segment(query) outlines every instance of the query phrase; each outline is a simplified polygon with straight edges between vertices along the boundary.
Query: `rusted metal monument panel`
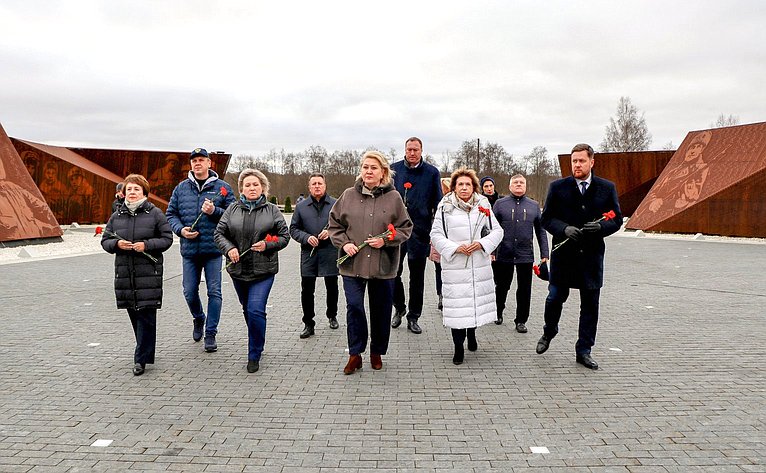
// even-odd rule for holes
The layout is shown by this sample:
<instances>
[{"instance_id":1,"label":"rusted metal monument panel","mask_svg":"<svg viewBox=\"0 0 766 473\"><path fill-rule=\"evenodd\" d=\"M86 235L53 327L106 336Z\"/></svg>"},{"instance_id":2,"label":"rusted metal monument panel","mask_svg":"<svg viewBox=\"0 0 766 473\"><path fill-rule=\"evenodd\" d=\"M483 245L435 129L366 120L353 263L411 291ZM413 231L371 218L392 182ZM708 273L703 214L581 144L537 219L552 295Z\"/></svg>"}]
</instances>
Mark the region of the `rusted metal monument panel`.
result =
<instances>
[{"instance_id":1,"label":"rusted metal monument panel","mask_svg":"<svg viewBox=\"0 0 766 473\"><path fill-rule=\"evenodd\" d=\"M79 223L84 224L106 222L111 215L111 206L114 199L115 187L124 177L109 170L64 147L53 146L12 138L12 142L24 162L30 167L30 163L36 163L30 173L57 220L63 224ZM155 195L153 187L149 198L153 203L165 211L168 201Z\"/></svg>"},{"instance_id":2,"label":"rusted metal monument panel","mask_svg":"<svg viewBox=\"0 0 766 473\"><path fill-rule=\"evenodd\" d=\"M27 171L38 172L33 168L38 164L30 161L26 166L4 130L0 124L0 242L4 243L25 240L34 240L44 238L60 238L63 233L51 210Z\"/></svg>"},{"instance_id":3,"label":"rusted metal monument panel","mask_svg":"<svg viewBox=\"0 0 766 473\"><path fill-rule=\"evenodd\" d=\"M137 173L145 176L151 185L152 193L169 202L173 190L177 184L187 177L190 166L190 150L186 152L106 149L74 148L70 147L69 149L89 160L122 177L132 173ZM222 153L210 153L212 163L211 168L223 178L232 154Z\"/></svg>"},{"instance_id":4,"label":"rusted metal monument panel","mask_svg":"<svg viewBox=\"0 0 766 473\"><path fill-rule=\"evenodd\" d=\"M690 132L627 224L627 228L651 231L707 234L748 237L766 237L766 127L766 122Z\"/></svg>"},{"instance_id":5,"label":"rusted metal monument panel","mask_svg":"<svg viewBox=\"0 0 766 473\"><path fill-rule=\"evenodd\" d=\"M620 206L623 215L628 216L632 215L646 195L674 154L674 151L642 151L638 152L623 152L595 153L594 173L615 183L617 189ZM571 154L558 154L562 177L572 175L571 164Z\"/></svg>"}]
</instances>

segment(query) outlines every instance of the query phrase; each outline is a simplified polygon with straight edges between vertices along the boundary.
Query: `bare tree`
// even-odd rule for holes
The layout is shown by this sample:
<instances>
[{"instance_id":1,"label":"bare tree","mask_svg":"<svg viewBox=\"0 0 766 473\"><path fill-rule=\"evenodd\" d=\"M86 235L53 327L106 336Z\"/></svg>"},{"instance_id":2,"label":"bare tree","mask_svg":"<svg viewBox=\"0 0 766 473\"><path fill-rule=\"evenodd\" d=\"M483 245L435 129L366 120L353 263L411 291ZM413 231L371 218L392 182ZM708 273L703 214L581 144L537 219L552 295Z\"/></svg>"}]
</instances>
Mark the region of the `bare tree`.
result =
<instances>
[{"instance_id":1,"label":"bare tree","mask_svg":"<svg viewBox=\"0 0 766 473\"><path fill-rule=\"evenodd\" d=\"M675 150L676 148L673 143L672 141L673 140L669 141L664 145L662 149L665 150Z\"/></svg>"},{"instance_id":2,"label":"bare tree","mask_svg":"<svg viewBox=\"0 0 766 473\"><path fill-rule=\"evenodd\" d=\"M710 126L712 128L718 128L723 127L734 126L739 124L739 116L730 115L726 116L722 113L717 117L716 121L711 123Z\"/></svg>"},{"instance_id":3,"label":"bare tree","mask_svg":"<svg viewBox=\"0 0 766 473\"><path fill-rule=\"evenodd\" d=\"M266 172L270 172L271 170L269 163L266 159L250 155L237 155L230 164L228 171L238 173L245 169L257 169Z\"/></svg>"},{"instance_id":4,"label":"bare tree","mask_svg":"<svg viewBox=\"0 0 766 473\"><path fill-rule=\"evenodd\" d=\"M541 145L533 148L531 152L523 158L525 165L525 173L527 180L527 191L530 196L541 202L544 200L550 181L556 176L557 171L556 167L549 157L547 149Z\"/></svg>"},{"instance_id":5,"label":"bare tree","mask_svg":"<svg viewBox=\"0 0 766 473\"><path fill-rule=\"evenodd\" d=\"M600 146L600 151L605 152L617 152L638 151L647 150L652 141L652 137L647 127L643 112L639 116L639 111L631 102L630 97L621 97L617 109L616 120L610 117L610 123L605 130L606 134Z\"/></svg>"},{"instance_id":6,"label":"bare tree","mask_svg":"<svg viewBox=\"0 0 766 473\"><path fill-rule=\"evenodd\" d=\"M396 155L397 151L395 147L391 147L389 150L390 162L392 163L396 162Z\"/></svg>"},{"instance_id":7,"label":"bare tree","mask_svg":"<svg viewBox=\"0 0 766 473\"><path fill-rule=\"evenodd\" d=\"M324 147L320 146L312 146L307 149L305 153L310 172L323 172L326 164L328 160L328 155L327 151Z\"/></svg>"}]
</instances>

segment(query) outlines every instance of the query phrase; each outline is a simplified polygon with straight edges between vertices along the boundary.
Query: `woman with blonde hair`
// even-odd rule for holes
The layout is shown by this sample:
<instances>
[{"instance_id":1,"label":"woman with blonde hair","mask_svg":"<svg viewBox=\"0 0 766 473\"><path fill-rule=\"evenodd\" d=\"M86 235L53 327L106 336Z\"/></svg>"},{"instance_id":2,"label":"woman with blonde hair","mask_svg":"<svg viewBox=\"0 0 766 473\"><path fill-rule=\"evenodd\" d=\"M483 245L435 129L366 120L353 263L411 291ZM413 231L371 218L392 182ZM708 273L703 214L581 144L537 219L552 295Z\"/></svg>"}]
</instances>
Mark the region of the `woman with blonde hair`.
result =
<instances>
[{"instance_id":1,"label":"woman with blonde hair","mask_svg":"<svg viewBox=\"0 0 766 473\"><path fill-rule=\"evenodd\" d=\"M345 374L351 374L362 367L361 355L366 349L368 338L368 328L364 304L364 295L367 288L370 305L370 359L372 368L378 370L382 368L382 355L386 355L390 337L394 282L398 268L401 244L409 238L413 227L401 197L393 186L392 173L387 160L379 151L367 151L362 158L359 175L353 187L346 189L338 199L330 212L328 229L333 245L338 248L340 257L339 271L342 276L347 305L347 332L350 357L344 369Z\"/></svg>"},{"instance_id":2,"label":"woman with blonde hair","mask_svg":"<svg viewBox=\"0 0 766 473\"><path fill-rule=\"evenodd\" d=\"M214 234L216 245L227 258L228 263L226 267L243 308L243 312L248 330L248 355L247 372L253 373L259 370L259 364L265 343L266 327L266 307L269 295L279 268L277 252L286 247L289 241L289 232L283 215L277 206L267 201L269 186L268 178L260 171L253 169L244 169L237 180L240 199L228 207L219 221Z\"/></svg>"},{"instance_id":3,"label":"woman with blonde hair","mask_svg":"<svg viewBox=\"0 0 766 473\"><path fill-rule=\"evenodd\" d=\"M495 218L488 199L480 194L479 181L474 170L462 168L454 171L450 179L450 192L444 196L438 207L430 235L434 246L441 256L443 307L443 324L451 329L455 350L452 363L460 365L464 358L463 344L467 337L469 351L476 351L478 347L475 332L477 327L493 322L496 318L495 289L490 256L503 239L503 230Z\"/></svg>"}]
</instances>

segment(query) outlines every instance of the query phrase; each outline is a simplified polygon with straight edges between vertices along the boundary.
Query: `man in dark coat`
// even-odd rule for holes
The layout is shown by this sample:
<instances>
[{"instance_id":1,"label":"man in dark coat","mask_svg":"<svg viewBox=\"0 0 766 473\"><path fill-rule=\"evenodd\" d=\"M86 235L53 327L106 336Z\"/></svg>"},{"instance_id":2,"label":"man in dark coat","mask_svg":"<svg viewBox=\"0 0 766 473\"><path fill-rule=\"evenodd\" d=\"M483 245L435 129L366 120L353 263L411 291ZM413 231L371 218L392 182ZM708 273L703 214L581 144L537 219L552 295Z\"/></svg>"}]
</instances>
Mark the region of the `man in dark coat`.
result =
<instances>
[{"instance_id":1,"label":"man in dark coat","mask_svg":"<svg viewBox=\"0 0 766 473\"><path fill-rule=\"evenodd\" d=\"M594 151L588 144L578 144L572 149L571 158L573 176L557 180L550 185L542 215L542 225L553 237L554 249L551 254L549 294L546 299L544 332L537 345L536 352L542 355L548 348L551 340L557 335L563 304L568 298L570 288L579 288L581 301L578 339L575 346L576 362L592 369L598 369L598 365L591 355L591 349L595 342L598 321L600 289L603 284L604 238L619 230L622 220L615 185L611 182L593 175ZM610 212L614 212L613 217L603 218Z\"/></svg>"},{"instance_id":2,"label":"man in dark coat","mask_svg":"<svg viewBox=\"0 0 766 473\"><path fill-rule=\"evenodd\" d=\"M326 290L326 314L331 329L337 329L339 325L337 319L339 290L338 285L337 251L329 239L328 226L329 213L336 199L326 194L326 184L324 175L315 172L309 178L309 196L296 204L289 229L291 237L301 245L301 299L304 327L299 336L302 340L315 334L315 318L314 297L317 276L323 278Z\"/></svg>"},{"instance_id":3,"label":"man in dark coat","mask_svg":"<svg viewBox=\"0 0 766 473\"><path fill-rule=\"evenodd\" d=\"M503 240L495 253L495 259L492 263L493 274L496 287L497 320L494 322L499 325L503 323L503 312L505 308L507 296L513 280L514 268L517 275L516 308L515 327L518 333L527 333L526 324L529 318L532 280L532 271L534 260L533 233L536 234L542 262L546 262L549 256L547 236L542 228L540 208L538 202L526 196L526 180L523 175L517 174L511 177L509 187L511 195L498 200L492 209L504 232Z\"/></svg>"},{"instance_id":4,"label":"man in dark coat","mask_svg":"<svg viewBox=\"0 0 766 473\"><path fill-rule=\"evenodd\" d=\"M398 271L395 281L393 301L395 312L390 325L397 329L406 313L409 331L418 335L423 331L418 323L422 310L426 261L430 253L430 232L436 209L442 197L439 169L422 159L422 141L416 137L411 137L405 141L405 159L390 166L395 173L394 178L395 189L400 193L414 226L411 238L402 244ZM409 270L409 313L406 306L404 286L401 278L405 256Z\"/></svg>"},{"instance_id":5,"label":"man in dark coat","mask_svg":"<svg viewBox=\"0 0 766 473\"><path fill-rule=\"evenodd\" d=\"M220 179L217 173L211 169L211 160L207 151L202 148L197 148L190 153L191 168L187 178L176 186L172 193L166 214L174 233L180 237L183 275L182 285L185 298L193 319L193 339L196 343L202 338L204 330L204 348L207 353L217 351L216 335L222 307L221 276L222 255L214 240L214 232L221 217L229 205L234 202L233 192L229 184ZM208 309L206 318L199 294L199 287L204 269L207 289Z\"/></svg>"}]
</instances>

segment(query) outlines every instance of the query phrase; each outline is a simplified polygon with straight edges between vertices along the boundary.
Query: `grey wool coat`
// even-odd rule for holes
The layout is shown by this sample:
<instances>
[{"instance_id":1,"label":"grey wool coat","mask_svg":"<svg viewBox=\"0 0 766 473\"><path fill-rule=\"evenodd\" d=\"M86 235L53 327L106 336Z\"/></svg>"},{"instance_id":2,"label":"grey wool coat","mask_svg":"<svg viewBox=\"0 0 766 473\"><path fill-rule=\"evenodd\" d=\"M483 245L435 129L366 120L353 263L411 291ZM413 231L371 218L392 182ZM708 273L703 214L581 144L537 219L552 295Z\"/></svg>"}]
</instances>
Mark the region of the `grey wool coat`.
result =
<instances>
[{"instance_id":1,"label":"grey wool coat","mask_svg":"<svg viewBox=\"0 0 766 473\"><path fill-rule=\"evenodd\" d=\"M391 279L396 277L400 256L400 245L411 237L413 226L401 197L391 184L374 188L371 193L364 193L361 179L357 179L354 186L345 190L336 202L330 213L328 228L333 245L338 248L338 256L344 256L343 246L350 242L359 245L367 238L385 232L390 223L397 230L393 241L386 240L384 246L377 250L367 245L354 256L347 259L339 267L340 275L368 279Z\"/></svg>"}]
</instances>

